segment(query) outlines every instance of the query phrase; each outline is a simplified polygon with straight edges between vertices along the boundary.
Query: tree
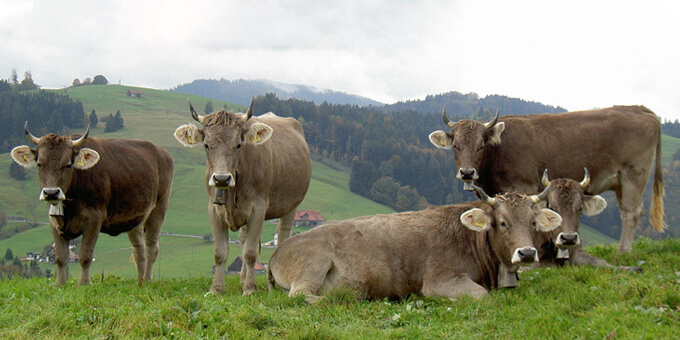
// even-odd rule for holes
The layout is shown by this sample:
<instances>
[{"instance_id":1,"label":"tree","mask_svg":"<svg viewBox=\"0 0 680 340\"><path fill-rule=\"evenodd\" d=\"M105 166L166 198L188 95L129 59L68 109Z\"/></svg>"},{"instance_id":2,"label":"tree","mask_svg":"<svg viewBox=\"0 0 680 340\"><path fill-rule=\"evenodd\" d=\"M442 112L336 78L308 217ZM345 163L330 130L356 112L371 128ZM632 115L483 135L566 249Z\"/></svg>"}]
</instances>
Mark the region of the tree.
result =
<instances>
[{"instance_id":1,"label":"tree","mask_svg":"<svg viewBox=\"0 0 680 340\"><path fill-rule=\"evenodd\" d=\"M210 114L212 113L214 109L213 110L213 105L211 101L208 101L205 106L204 111L205 114Z\"/></svg>"},{"instance_id":2,"label":"tree","mask_svg":"<svg viewBox=\"0 0 680 340\"><path fill-rule=\"evenodd\" d=\"M91 127L94 128L97 126L98 122L98 118L94 109L91 112L90 116L89 114L89 122Z\"/></svg>"},{"instance_id":3,"label":"tree","mask_svg":"<svg viewBox=\"0 0 680 340\"><path fill-rule=\"evenodd\" d=\"M26 71L24 75L24 78L19 85L19 90L21 91L25 91L30 90L37 89L40 87L34 81L32 77L32 75L30 71Z\"/></svg>"},{"instance_id":4,"label":"tree","mask_svg":"<svg viewBox=\"0 0 680 340\"><path fill-rule=\"evenodd\" d=\"M11 162L9 168L9 173L11 177L17 180L21 181L26 180L26 172L24 168L16 163L17 162Z\"/></svg>"},{"instance_id":5,"label":"tree","mask_svg":"<svg viewBox=\"0 0 680 340\"><path fill-rule=\"evenodd\" d=\"M8 217L5 211L0 211L0 230L7 225L8 219Z\"/></svg>"},{"instance_id":6,"label":"tree","mask_svg":"<svg viewBox=\"0 0 680 340\"><path fill-rule=\"evenodd\" d=\"M120 110L118 110L115 116L114 116L110 114L106 121L105 133L106 132L114 132L119 130L123 128L124 126L124 121L120 112Z\"/></svg>"},{"instance_id":7,"label":"tree","mask_svg":"<svg viewBox=\"0 0 680 340\"><path fill-rule=\"evenodd\" d=\"M0 93L5 92L11 92L12 90L12 88L9 82L5 80L0 80Z\"/></svg>"},{"instance_id":8,"label":"tree","mask_svg":"<svg viewBox=\"0 0 680 340\"><path fill-rule=\"evenodd\" d=\"M92 83L94 85L106 85L108 84L108 80L102 75L96 75L93 80Z\"/></svg>"},{"instance_id":9,"label":"tree","mask_svg":"<svg viewBox=\"0 0 680 340\"><path fill-rule=\"evenodd\" d=\"M74 87L79 86L81 85L81 81L77 78L75 78L72 83L73 88Z\"/></svg>"},{"instance_id":10,"label":"tree","mask_svg":"<svg viewBox=\"0 0 680 340\"><path fill-rule=\"evenodd\" d=\"M13 68L10 79L11 83L11 85L16 86L18 86L19 83L18 78L17 70Z\"/></svg>"},{"instance_id":11,"label":"tree","mask_svg":"<svg viewBox=\"0 0 680 340\"><path fill-rule=\"evenodd\" d=\"M14 258L12 250L9 248L7 248L6 255L5 253L4 259L8 260L12 260Z\"/></svg>"}]
</instances>

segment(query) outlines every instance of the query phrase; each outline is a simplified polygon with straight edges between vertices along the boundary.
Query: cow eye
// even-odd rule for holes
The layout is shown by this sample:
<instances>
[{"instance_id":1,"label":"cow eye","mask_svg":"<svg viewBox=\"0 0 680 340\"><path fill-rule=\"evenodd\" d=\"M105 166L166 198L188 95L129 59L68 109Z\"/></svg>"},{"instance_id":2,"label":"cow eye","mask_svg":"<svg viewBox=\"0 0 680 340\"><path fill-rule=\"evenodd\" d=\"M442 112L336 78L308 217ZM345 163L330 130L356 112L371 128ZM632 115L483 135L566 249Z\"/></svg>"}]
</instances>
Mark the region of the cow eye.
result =
<instances>
[{"instance_id":1,"label":"cow eye","mask_svg":"<svg viewBox=\"0 0 680 340\"><path fill-rule=\"evenodd\" d=\"M62 168L62 170L66 170L71 168L73 166L70 164L66 164L68 165L64 165Z\"/></svg>"},{"instance_id":2,"label":"cow eye","mask_svg":"<svg viewBox=\"0 0 680 340\"><path fill-rule=\"evenodd\" d=\"M39 163L37 163L37 167L40 168L44 167L43 166L43 164Z\"/></svg>"},{"instance_id":3,"label":"cow eye","mask_svg":"<svg viewBox=\"0 0 680 340\"><path fill-rule=\"evenodd\" d=\"M206 151L210 150L210 147L206 144L204 144L204 147Z\"/></svg>"},{"instance_id":4,"label":"cow eye","mask_svg":"<svg viewBox=\"0 0 680 340\"><path fill-rule=\"evenodd\" d=\"M507 229L507 224L505 222L501 222L500 225L501 228Z\"/></svg>"},{"instance_id":5,"label":"cow eye","mask_svg":"<svg viewBox=\"0 0 680 340\"><path fill-rule=\"evenodd\" d=\"M536 228L537 226L537 225L536 221L533 221L532 223L532 227Z\"/></svg>"},{"instance_id":6,"label":"cow eye","mask_svg":"<svg viewBox=\"0 0 680 340\"><path fill-rule=\"evenodd\" d=\"M242 144L240 143L239 142L236 146L236 150L242 149L241 148Z\"/></svg>"},{"instance_id":7,"label":"cow eye","mask_svg":"<svg viewBox=\"0 0 680 340\"><path fill-rule=\"evenodd\" d=\"M482 151L484 149L484 145L483 145L479 147L478 150L478 151Z\"/></svg>"},{"instance_id":8,"label":"cow eye","mask_svg":"<svg viewBox=\"0 0 680 340\"><path fill-rule=\"evenodd\" d=\"M453 145L453 149L457 151L460 151L459 147L457 145Z\"/></svg>"}]
</instances>

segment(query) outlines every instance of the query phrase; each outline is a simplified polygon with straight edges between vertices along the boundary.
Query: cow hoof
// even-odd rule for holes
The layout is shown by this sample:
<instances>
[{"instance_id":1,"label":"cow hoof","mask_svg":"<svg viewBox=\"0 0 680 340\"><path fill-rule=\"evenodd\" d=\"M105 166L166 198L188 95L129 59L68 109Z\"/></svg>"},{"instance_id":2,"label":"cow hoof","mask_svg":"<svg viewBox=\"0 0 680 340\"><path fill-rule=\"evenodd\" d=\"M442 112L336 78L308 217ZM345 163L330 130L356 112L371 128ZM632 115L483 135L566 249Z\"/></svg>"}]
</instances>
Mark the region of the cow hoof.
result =
<instances>
[{"instance_id":1,"label":"cow hoof","mask_svg":"<svg viewBox=\"0 0 680 340\"><path fill-rule=\"evenodd\" d=\"M634 272L639 273L643 272L643 268L641 267L634 267L622 266L618 266L620 267L616 267L620 270Z\"/></svg>"},{"instance_id":2,"label":"cow hoof","mask_svg":"<svg viewBox=\"0 0 680 340\"><path fill-rule=\"evenodd\" d=\"M243 292L242 296L247 296L251 295L256 292L256 289L244 289Z\"/></svg>"}]
</instances>

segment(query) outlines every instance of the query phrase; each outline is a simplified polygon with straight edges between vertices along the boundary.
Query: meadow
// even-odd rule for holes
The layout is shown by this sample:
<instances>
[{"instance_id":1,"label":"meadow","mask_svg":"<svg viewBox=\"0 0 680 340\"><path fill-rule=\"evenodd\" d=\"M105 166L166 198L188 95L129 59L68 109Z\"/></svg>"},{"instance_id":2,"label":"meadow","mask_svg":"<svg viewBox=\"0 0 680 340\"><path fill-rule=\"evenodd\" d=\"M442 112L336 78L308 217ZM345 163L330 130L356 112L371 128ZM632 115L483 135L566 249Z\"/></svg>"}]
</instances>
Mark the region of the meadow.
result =
<instances>
[{"instance_id":1,"label":"meadow","mask_svg":"<svg viewBox=\"0 0 680 340\"><path fill-rule=\"evenodd\" d=\"M586 267L545 268L520 273L520 284L518 288L493 290L489 297L477 301L466 297L454 300L413 295L403 300L356 301L348 290L334 290L316 304L307 304L302 297L290 298L280 290L267 291L263 275L257 278L259 292L243 298L237 276L229 275L226 282L226 292L221 295L206 294L211 280L205 276L156 279L138 288L135 279L125 279L105 273L94 275L92 284L79 287L73 279L62 287L54 287L54 282L43 278L0 280L0 339L70 338L79 339L158 338L163 339L250 339L254 338L327 339L654 339L677 339L680 326L680 239L657 241L643 239L636 241L630 254L617 254L615 245L590 246L587 251L618 265L643 265L643 273L620 272L610 269Z\"/></svg>"}]
</instances>

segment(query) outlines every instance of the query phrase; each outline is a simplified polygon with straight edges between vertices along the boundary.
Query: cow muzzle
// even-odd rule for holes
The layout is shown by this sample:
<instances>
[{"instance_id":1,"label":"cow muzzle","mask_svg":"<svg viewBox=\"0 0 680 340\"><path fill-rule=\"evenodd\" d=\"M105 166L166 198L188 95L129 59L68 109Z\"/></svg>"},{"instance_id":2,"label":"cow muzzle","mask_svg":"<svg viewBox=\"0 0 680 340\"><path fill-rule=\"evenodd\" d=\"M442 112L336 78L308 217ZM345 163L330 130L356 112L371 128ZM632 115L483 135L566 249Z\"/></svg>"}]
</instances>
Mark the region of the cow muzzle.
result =
<instances>
[{"instance_id":1,"label":"cow muzzle","mask_svg":"<svg viewBox=\"0 0 680 340\"><path fill-rule=\"evenodd\" d=\"M39 200L48 202L50 205L49 212L49 216L63 216L63 202L66 198L66 197L62 189L58 187L46 187L41 190Z\"/></svg>"},{"instance_id":2,"label":"cow muzzle","mask_svg":"<svg viewBox=\"0 0 680 340\"><path fill-rule=\"evenodd\" d=\"M218 189L223 189L230 188L234 187L236 183L234 176L230 173L213 173L210 178L209 182L209 186L214 187Z\"/></svg>"},{"instance_id":3,"label":"cow muzzle","mask_svg":"<svg viewBox=\"0 0 680 340\"><path fill-rule=\"evenodd\" d=\"M459 168L456 178L457 178L464 181L464 190L470 191L474 190L472 186L473 181L478 179L479 177L475 168Z\"/></svg>"},{"instance_id":4,"label":"cow muzzle","mask_svg":"<svg viewBox=\"0 0 680 340\"><path fill-rule=\"evenodd\" d=\"M562 247L566 248L575 246L580 244L580 238L578 233L577 232L565 233L563 232L558 234L556 238L555 243L558 247Z\"/></svg>"},{"instance_id":5,"label":"cow muzzle","mask_svg":"<svg viewBox=\"0 0 680 340\"><path fill-rule=\"evenodd\" d=\"M518 248L515 250L511 261L513 264L520 263L538 262L538 254L537 250L533 247L525 247L521 248Z\"/></svg>"}]
</instances>

